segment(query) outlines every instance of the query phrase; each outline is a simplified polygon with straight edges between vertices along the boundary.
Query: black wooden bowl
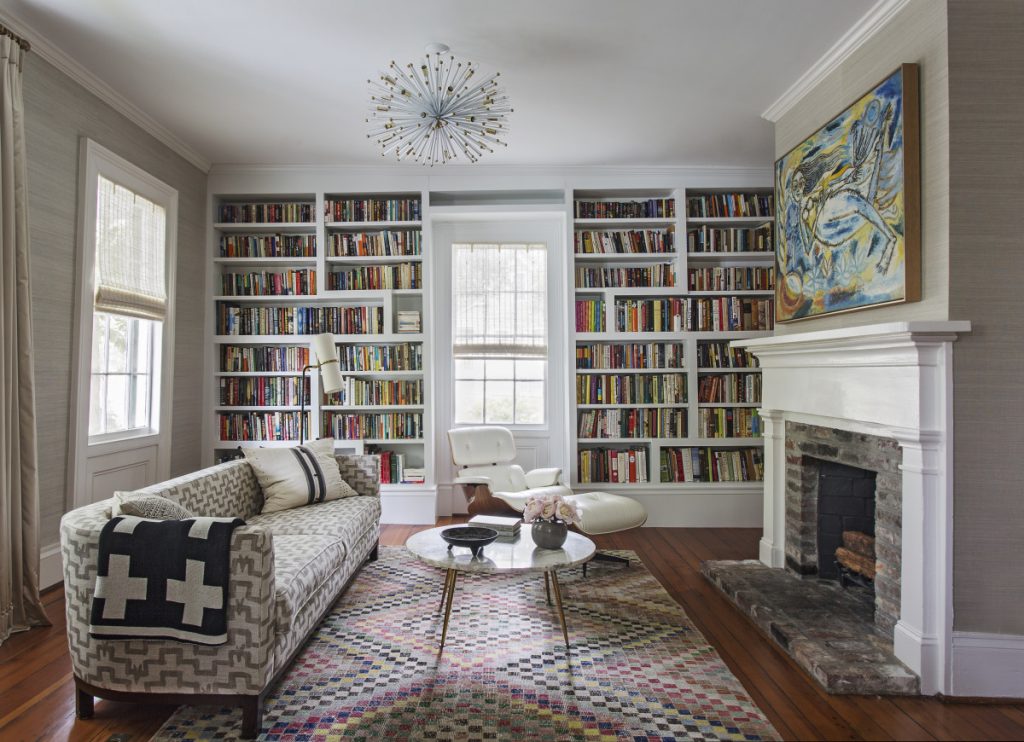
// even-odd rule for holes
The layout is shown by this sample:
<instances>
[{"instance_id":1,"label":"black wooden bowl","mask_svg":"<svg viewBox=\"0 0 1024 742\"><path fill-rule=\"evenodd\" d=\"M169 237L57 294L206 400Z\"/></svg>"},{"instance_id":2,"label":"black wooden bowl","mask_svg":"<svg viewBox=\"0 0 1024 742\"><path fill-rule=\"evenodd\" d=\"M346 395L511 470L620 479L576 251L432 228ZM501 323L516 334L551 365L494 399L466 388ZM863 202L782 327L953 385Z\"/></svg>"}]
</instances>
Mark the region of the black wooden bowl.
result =
<instances>
[{"instance_id":1,"label":"black wooden bowl","mask_svg":"<svg viewBox=\"0 0 1024 742\"><path fill-rule=\"evenodd\" d=\"M448 551L454 546L467 547L472 551L474 557L478 557L485 546L496 540L499 533L494 529L482 527L452 527L441 532L441 538L449 544Z\"/></svg>"}]
</instances>

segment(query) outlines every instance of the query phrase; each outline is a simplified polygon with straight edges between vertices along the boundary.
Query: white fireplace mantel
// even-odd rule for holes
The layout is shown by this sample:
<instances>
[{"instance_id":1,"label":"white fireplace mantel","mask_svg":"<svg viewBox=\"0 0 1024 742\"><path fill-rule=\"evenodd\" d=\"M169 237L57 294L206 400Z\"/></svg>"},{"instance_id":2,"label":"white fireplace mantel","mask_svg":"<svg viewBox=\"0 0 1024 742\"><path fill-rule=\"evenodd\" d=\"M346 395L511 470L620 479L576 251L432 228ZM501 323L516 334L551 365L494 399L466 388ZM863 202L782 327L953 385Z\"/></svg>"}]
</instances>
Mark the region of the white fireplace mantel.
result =
<instances>
[{"instance_id":1,"label":"white fireplace mantel","mask_svg":"<svg viewBox=\"0 0 1024 742\"><path fill-rule=\"evenodd\" d=\"M759 559L770 567L783 568L785 551L785 422L791 421L894 438L902 447L902 565L900 617L893 634L895 655L920 676L922 693L951 693L952 601L952 346L959 334L971 331L969 321L922 321L886 323L733 342L757 356L762 370L762 414L765 432L765 481L764 530Z\"/></svg>"}]
</instances>

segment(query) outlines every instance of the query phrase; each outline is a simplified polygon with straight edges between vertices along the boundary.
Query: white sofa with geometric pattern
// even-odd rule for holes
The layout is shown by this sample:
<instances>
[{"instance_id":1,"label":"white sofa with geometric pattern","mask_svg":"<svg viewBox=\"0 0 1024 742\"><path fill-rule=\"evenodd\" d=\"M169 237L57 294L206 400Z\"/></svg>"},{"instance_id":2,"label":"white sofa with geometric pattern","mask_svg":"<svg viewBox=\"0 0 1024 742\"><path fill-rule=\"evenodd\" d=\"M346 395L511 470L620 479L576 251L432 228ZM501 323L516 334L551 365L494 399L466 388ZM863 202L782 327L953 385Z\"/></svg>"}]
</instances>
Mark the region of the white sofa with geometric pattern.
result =
<instances>
[{"instance_id":1,"label":"white sofa with geometric pattern","mask_svg":"<svg viewBox=\"0 0 1024 742\"><path fill-rule=\"evenodd\" d=\"M231 537L227 643L215 646L160 639L99 639L89 635L89 619L97 570L99 533L108 519L112 501L103 501L70 511L60 520L68 635L80 718L92 716L93 698L178 704L242 706L242 737L253 738L260 730L264 697L362 565L376 559L380 529L378 464L376 456L338 455L340 474L360 495L261 515L262 494L254 472L245 459L231 461L139 490L135 495L159 495L174 501L199 516L244 518L246 525L235 529Z\"/></svg>"}]
</instances>

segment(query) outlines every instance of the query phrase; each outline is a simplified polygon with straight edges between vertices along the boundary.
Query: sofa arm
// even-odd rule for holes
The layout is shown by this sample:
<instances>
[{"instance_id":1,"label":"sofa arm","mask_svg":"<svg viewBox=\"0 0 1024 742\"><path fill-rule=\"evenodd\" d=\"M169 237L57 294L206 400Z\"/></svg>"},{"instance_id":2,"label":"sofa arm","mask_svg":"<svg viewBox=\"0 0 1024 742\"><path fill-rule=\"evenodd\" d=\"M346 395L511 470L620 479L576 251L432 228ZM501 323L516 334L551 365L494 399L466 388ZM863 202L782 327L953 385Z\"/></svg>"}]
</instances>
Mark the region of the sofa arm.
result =
<instances>
[{"instance_id":1,"label":"sofa arm","mask_svg":"<svg viewBox=\"0 0 1024 742\"><path fill-rule=\"evenodd\" d=\"M379 456L371 455L336 454L336 458L342 478L346 482L360 495L378 497L380 492L380 469Z\"/></svg>"},{"instance_id":2,"label":"sofa arm","mask_svg":"<svg viewBox=\"0 0 1024 742\"><path fill-rule=\"evenodd\" d=\"M261 528L246 525L235 529L231 538L228 607L228 639L224 645L211 646L161 639L114 640L98 639L89 635L89 622L99 555L99 534L107 520L103 514L105 502L68 512L60 521L68 638L74 676L91 685L114 691L192 694L259 694L274 675L274 563L272 534Z\"/></svg>"},{"instance_id":3,"label":"sofa arm","mask_svg":"<svg viewBox=\"0 0 1024 742\"><path fill-rule=\"evenodd\" d=\"M525 475L527 486L531 489L559 484L559 479L561 472L561 468L540 468L529 471Z\"/></svg>"}]
</instances>

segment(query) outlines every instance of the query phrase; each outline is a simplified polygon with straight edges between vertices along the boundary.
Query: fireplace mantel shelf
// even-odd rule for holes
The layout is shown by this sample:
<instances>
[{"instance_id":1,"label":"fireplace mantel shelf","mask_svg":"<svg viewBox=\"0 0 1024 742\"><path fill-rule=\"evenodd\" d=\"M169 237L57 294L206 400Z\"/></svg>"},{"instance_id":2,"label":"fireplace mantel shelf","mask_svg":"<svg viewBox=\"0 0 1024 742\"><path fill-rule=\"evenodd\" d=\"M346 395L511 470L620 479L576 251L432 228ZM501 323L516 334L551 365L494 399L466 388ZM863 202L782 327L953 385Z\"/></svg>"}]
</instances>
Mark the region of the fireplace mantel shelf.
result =
<instances>
[{"instance_id":1,"label":"fireplace mantel shelf","mask_svg":"<svg viewBox=\"0 0 1024 742\"><path fill-rule=\"evenodd\" d=\"M954 339L957 334L970 332L972 324L968 321L907 321L875 324L808 332L794 333L754 339L733 341L734 346L747 348L752 351L759 350L771 351L791 348L805 350L817 345L825 349L841 345L854 346L873 343L885 339Z\"/></svg>"}]
</instances>

